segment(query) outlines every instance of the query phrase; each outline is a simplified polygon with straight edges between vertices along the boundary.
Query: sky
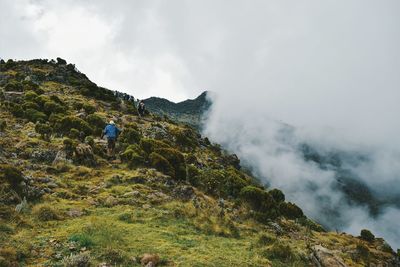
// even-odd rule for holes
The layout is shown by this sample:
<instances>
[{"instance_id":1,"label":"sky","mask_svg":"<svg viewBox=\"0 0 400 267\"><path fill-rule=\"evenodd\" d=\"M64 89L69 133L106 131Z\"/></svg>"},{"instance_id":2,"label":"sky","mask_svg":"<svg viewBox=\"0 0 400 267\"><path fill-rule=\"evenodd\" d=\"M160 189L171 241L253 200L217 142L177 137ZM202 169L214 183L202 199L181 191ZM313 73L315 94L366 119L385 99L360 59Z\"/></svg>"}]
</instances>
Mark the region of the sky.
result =
<instances>
[{"instance_id":1,"label":"sky","mask_svg":"<svg viewBox=\"0 0 400 267\"><path fill-rule=\"evenodd\" d=\"M400 215L398 208L389 205L378 218L370 218L364 207L348 207L344 201L344 196L330 187L334 172L321 170L302 159L297 148L300 143L306 142L325 152L334 149L364 153L370 157L369 163L349 167L366 183L380 194L390 196L399 194L400 152L400 123L398 119L400 94L400 2L396 0L375 1L371 0L272 0L268 1L210 0L195 1L185 0L144 0L140 1L72 0L55 1L45 0L0 0L0 58L25 59L63 57L100 86L129 93L141 99L152 96L164 97L174 101L194 98L205 90L214 92L214 105L206 120L205 134L237 154L256 170L260 177L273 186L283 188L289 199L297 203L311 216L324 221L320 214L324 207L318 204L320 198L328 199L332 207L344 206L339 217L350 222L342 228L356 234L363 227L368 227L390 239L399 248L400 232L392 225ZM310 192L303 186L311 181L316 183L318 190ZM286 136L284 123L294 126L296 130Z\"/></svg>"}]
</instances>

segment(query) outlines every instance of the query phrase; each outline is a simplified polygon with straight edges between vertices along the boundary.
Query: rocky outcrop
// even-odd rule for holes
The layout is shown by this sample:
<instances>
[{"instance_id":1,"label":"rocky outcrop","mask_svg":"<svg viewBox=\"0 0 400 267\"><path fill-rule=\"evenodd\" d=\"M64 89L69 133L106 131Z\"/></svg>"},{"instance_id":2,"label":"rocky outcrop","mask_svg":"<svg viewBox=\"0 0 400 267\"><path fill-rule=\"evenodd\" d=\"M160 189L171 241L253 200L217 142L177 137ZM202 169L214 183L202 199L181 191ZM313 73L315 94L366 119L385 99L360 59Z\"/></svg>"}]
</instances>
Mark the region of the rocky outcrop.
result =
<instances>
[{"instance_id":1,"label":"rocky outcrop","mask_svg":"<svg viewBox=\"0 0 400 267\"><path fill-rule=\"evenodd\" d=\"M312 252L310 256L313 263L318 267L347 267L347 266L340 257L337 256L335 252L323 247L319 245L313 247Z\"/></svg>"}]
</instances>

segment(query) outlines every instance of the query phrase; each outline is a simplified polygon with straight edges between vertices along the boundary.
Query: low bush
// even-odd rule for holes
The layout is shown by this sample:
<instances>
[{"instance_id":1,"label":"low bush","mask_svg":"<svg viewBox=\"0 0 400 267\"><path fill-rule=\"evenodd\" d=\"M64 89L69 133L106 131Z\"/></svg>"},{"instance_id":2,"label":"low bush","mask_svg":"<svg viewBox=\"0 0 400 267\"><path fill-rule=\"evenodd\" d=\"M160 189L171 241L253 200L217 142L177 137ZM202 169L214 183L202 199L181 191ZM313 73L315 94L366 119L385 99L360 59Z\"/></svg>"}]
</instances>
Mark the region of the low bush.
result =
<instances>
[{"instance_id":1,"label":"low bush","mask_svg":"<svg viewBox=\"0 0 400 267\"><path fill-rule=\"evenodd\" d=\"M79 139L80 135L80 134L79 130L78 130L74 128L72 128L67 135L69 138L74 139Z\"/></svg>"},{"instance_id":2,"label":"low bush","mask_svg":"<svg viewBox=\"0 0 400 267\"><path fill-rule=\"evenodd\" d=\"M186 180L186 165L185 160L183 154L178 151L178 150L171 148L160 148L155 150L155 153L156 152L168 161L171 166L173 167L174 171L173 177L179 180Z\"/></svg>"},{"instance_id":3,"label":"low bush","mask_svg":"<svg viewBox=\"0 0 400 267\"><path fill-rule=\"evenodd\" d=\"M82 108L84 109L87 114L91 114L95 112L96 111L96 107L90 104L83 104Z\"/></svg>"},{"instance_id":4,"label":"low bush","mask_svg":"<svg viewBox=\"0 0 400 267\"><path fill-rule=\"evenodd\" d=\"M269 191L269 193L273 198L276 202L281 203L279 202L284 202L285 200L285 196L283 192L281 190L277 189L273 189Z\"/></svg>"},{"instance_id":5,"label":"low bush","mask_svg":"<svg viewBox=\"0 0 400 267\"><path fill-rule=\"evenodd\" d=\"M129 126L125 128L120 137L120 141L127 144L134 144L139 143L141 138L141 134L137 131L136 127L129 125Z\"/></svg>"},{"instance_id":6,"label":"low bush","mask_svg":"<svg viewBox=\"0 0 400 267\"><path fill-rule=\"evenodd\" d=\"M26 91L24 95L25 95L25 100L28 101L35 102L37 97L38 97L38 94L35 92L31 90L27 91Z\"/></svg>"},{"instance_id":7,"label":"low bush","mask_svg":"<svg viewBox=\"0 0 400 267\"><path fill-rule=\"evenodd\" d=\"M200 181L199 177L200 173L200 170L192 164L188 165L187 166L187 179L190 184L196 187L200 185Z\"/></svg>"},{"instance_id":8,"label":"low bush","mask_svg":"<svg viewBox=\"0 0 400 267\"><path fill-rule=\"evenodd\" d=\"M91 114L86 117L86 120L90 126L94 129L94 134L97 135L101 135L102 132L106 125L106 123L105 118L104 118L97 114Z\"/></svg>"},{"instance_id":9,"label":"low bush","mask_svg":"<svg viewBox=\"0 0 400 267\"><path fill-rule=\"evenodd\" d=\"M373 242L375 240L375 236L372 233L372 232L366 229L362 229L360 234L360 238L364 240L369 242Z\"/></svg>"},{"instance_id":10,"label":"low bush","mask_svg":"<svg viewBox=\"0 0 400 267\"><path fill-rule=\"evenodd\" d=\"M144 138L140 140L140 146L143 151L148 155L149 155L157 149L164 148L169 148L170 146L164 142L157 140L149 138Z\"/></svg>"},{"instance_id":11,"label":"low bush","mask_svg":"<svg viewBox=\"0 0 400 267\"><path fill-rule=\"evenodd\" d=\"M93 130L86 121L74 116L67 116L63 118L62 118L60 122L59 123L59 131L63 133L63 134L67 134L72 128L78 129L76 130L81 131L86 135L90 135L93 131Z\"/></svg>"},{"instance_id":12,"label":"low bush","mask_svg":"<svg viewBox=\"0 0 400 267\"><path fill-rule=\"evenodd\" d=\"M35 126L35 131L39 134L40 134L43 139L45 140L49 140L53 130L51 126L49 124L37 123Z\"/></svg>"},{"instance_id":13,"label":"low bush","mask_svg":"<svg viewBox=\"0 0 400 267\"><path fill-rule=\"evenodd\" d=\"M12 189L20 195L22 191L21 184L24 180L22 173L19 169L15 167L10 165L4 164L5 165L0 165L0 171L1 169L0 177L2 181L2 183L7 183L10 187Z\"/></svg>"},{"instance_id":14,"label":"low bush","mask_svg":"<svg viewBox=\"0 0 400 267\"><path fill-rule=\"evenodd\" d=\"M9 82L4 86L4 90L7 91L23 91L23 87L21 83L13 80Z\"/></svg>"},{"instance_id":15,"label":"low bush","mask_svg":"<svg viewBox=\"0 0 400 267\"><path fill-rule=\"evenodd\" d=\"M245 200L254 210L262 212L268 212L268 210L274 207L276 203L275 202L273 198L269 193L262 189L254 186L247 186L243 188L242 189L240 193L241 198Z\"/></svg>"},{"instance_id":16,"label":"low bush","mask_svg":"<svg viewBox=\"0 0 400 267\"><path fill-rule=\"evenodd\" d=\"M170 132L174 138L177 145L178 145L182 148L187 148L185 149L191 150L197 146L198 146L197 136L196 132L192 129L188 128L181 129L179 128L175 128L170 131Z\"/></svg>"},{"instance_id":17,"label":"low bush","mask_svg":"<svg viewBox=\"0 0 400 267\"><path fill-rule=\"evenodd\" d=\"M48 101L43 103L43 109L47 115L49 115L53 113L65 113L66 111L66 107L65 107L60 104L53 101Z\"/></svg>"},{"instance_id":18,"label":"low bush","mask_svg":"<svg viewBox=\"0 0 400 267\"><path fill-rule=\"evenodd\" d=\"M143 155L143 152L138 145L129 145L121 155L121 158L123 161L128 163L129 167L133 168L144 164L145 163L145 159Z\"/></svg>"},{"instance_id":19,"label":"low bush","mask_svg":"<svg viewBox=\"0 0 400 267\"><path fill-rule=\"evenodd\" d=\"M47 119L47 115L42 112L39 111L35 109L29 108L25 110L25 118L32 122L36 123L37 122L45 122Z\"/></svg>"},{"instance_id":20,"label":"low bush","mask_svg":"<svg viewBox=\"0 0 400 267\"><path fill-rule=\"evenodd\" d=\"M7 125L6 121L2 120L0 120L0 132L4 132L6 130L7 126Z\"/></svg>"},{"instance_id":21,"label":"low bush","mask_svg":"<svg viewBox=\"0 0 400 267\"><path fill-rule=\"evenodd\" d=\"M174 169L167 159L166 159L158 153L152 152L149 156L149 160L150 166L165 174L170 176L173 177L175 176L175 172Z\"/></svg>"},{"instance_id":22,"label":"low bush","mask_svg":"<svg viewBox=\"0 0 400 267\"><path fill-rule=\"evenodd\" d=\"M31 109L38 110L40 109L40 106L36 103L31 101L27 101L22 104L22 108L25 110Z\"/></svg>"},{"instance_id":23,"label":"low bush","mask_svg":"<svg viewBox=\"0 0 400 267\"><path fill-rule=\"evenodd\" d=\"M279 204L279 210L280 214L289 219L291 219L302 218L304 215L302 210L296 204L289 202L283 202Z\"/></svg>"}]
</instances>

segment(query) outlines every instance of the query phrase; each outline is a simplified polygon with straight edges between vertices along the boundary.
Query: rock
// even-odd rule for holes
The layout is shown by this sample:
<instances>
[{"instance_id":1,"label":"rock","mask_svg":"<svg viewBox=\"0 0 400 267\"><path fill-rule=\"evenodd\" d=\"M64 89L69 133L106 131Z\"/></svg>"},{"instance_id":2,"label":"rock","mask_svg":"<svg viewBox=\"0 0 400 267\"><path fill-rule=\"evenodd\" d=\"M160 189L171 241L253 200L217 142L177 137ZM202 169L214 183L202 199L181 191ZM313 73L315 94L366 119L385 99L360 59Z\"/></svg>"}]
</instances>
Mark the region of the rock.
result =
<instances>
[{"instance_id":1,"label":"rock","mask_svg":"<svg viewBox=\"0 0 400 267\"><path fill-rule=\"evenodd\" d=\"M114 197L113 196L109 196L109 198L108 196L104 203L106 205L104 206L110 207L114 206L118 204L118 200Z\"/></svg>"},{"instance_id":2,"label":"rock","mask_svg":"<svg viewBox=\"0 0 400 267\"><path fill-rule=\"evenodd\" d=\"M187 201L191 199L195 196L195 194L194 190L192 186L184 185L180 186L179 186L174 189L173 192L175 196L184 200L188 200Z\"/></svg>"},{"instance_id":3,"label":"rock","mask_svg":"<svg viewBox=\"0 0 400 267\"><path fill-rule=\"evenodd\" d=\"M142 266L155 266L159 263L160 259L158 255L156 254L149 254L147 253L143 255L140 261Z\"/></svg>"},{"instance_id":4,"label":"rock","mask_svg":"<svg viewBox=\"0 0 400 267\"><path fill-rule=\"evenodd\" d=\"M70 217L75 218L80 217L85 214L84 213L84 212L78 209L70 209L66 214Z\"/></svg>"},{"instance_id":5,"label":"rock","mask_svg":"<svg viewBox=\"0 0 400 267\"><path fill-rule=\"evenodd\" d=\"M141 207L144 209L150 209L151 207L151 205L149 204L145 204Z\"/></svg>"},{"instance_id":6,"label":"rock","mask_svg":"<svg viewBox=\"0 0 400 267\"><path fill-rule=\"evenodd\" d=\"M67 159L67 153L63 150L59 150L61 151L58 151L56 155L54 161L53 159L52 165L55 165L59 163L66 163L70 161L68 160Z\"/></svg>"},{"instance_id":7,"label":"rock","mask_svg":"<svg viewBox=\"0 0 400 267\"><path fill-rule=\"evenodd\" d=\"M128 192L123 195L125 197L136 197L140 196L140 192L136 190L130 192Z\"/></svg>"},{"instance_id":8,"label":"rock","mask_svg":"<svg viewBox=\"0 0 400 267\"><path fill-rule=\"evenodd\" d=\"M337 256L335 252L323 247L319 245L317 245L312 248L312 252L310 256L315 266L320 267L347 267L347 266L343 261L342 259Z\"/></svg>"},{"instance_id":9,"label":"rock","mask_svg":"<svg viewBox=\"0 0 400 267\"><path fill-rule=\"evenodd\" d=\"M82 144L84 143L77 145L75 149L75 156L78 163L86 165L92 166L96 165L96 161L94 157L93 151L91 146L87 144Z\"/></svg>"},{"instance_id":10,"label":"rock","mask_svg":"<svg viewBox=\"0 0 400 267\"><path fill-rule=\"evenodd\" d=\"M30 132L26 135L31 138L32 138L37 136L38 135L34 132Z\"/></svg>"},{"instance_id":11,"label":"rock","mask_svg":"<svg viewBox=\"0 0 400 267\"><path fill-rule=\"evenodd\" d=\"M53 150L36 150L31 153L31 158L34 160L38 162L45 162L49 163L53 162L56 156L57 152Z\"/></svg>"}]
</instances>

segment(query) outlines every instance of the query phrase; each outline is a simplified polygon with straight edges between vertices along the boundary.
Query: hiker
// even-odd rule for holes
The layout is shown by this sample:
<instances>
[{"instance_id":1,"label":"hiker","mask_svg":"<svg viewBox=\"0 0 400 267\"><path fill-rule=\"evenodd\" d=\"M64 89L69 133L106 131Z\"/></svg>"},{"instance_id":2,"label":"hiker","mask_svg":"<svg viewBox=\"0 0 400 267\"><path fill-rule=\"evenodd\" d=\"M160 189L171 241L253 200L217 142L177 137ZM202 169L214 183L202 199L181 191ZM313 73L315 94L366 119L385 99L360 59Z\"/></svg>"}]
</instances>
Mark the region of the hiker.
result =
<instances>
[{"instance_id":1,"label":"hiker","mask_svg":"<svg viewBox=\"0 0 400 267\"><path fill-rule=\"evenodd\" d=\"M107 138L108 143L107 148L107 152L108 156L114 158L115 152L115 147L116 141L121 131L115 124L113 120L110 120L109 124L106 126L102 133L101 138L105 137L104 136L104 134Z\"/></svg>"},{"instance_id":2,"label":"hiker","mask_svg":"<svg viewBox=\"0 0 400 267\"><path fill-rule=\"evenodd\" d=\"M139 103L138 108L138 112L141 117L145 115L145 105L143 101L141 100Z\"/></svg>"}]
</instances>

